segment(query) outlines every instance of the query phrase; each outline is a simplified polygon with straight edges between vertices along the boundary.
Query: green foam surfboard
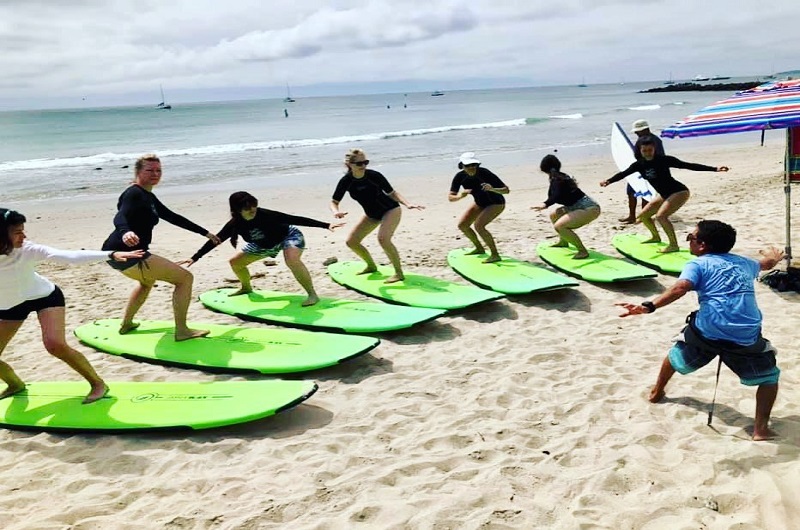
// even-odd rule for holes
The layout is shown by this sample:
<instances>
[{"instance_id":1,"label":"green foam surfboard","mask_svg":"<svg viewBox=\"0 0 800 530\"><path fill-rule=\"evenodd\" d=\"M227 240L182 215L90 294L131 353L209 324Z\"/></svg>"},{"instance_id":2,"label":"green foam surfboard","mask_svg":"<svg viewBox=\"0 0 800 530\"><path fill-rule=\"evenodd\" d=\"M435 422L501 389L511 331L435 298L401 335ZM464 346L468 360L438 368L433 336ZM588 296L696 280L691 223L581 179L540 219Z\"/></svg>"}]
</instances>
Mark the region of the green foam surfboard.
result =
<instances>
[{"instance_id":1,"label":"green foam surfboard","mask_svg":"<svg viewBox=\"0 0 800 530\"><path fill-rule=\"evenodd\" d=\"M645 279L657 276L655 272L648 268L590 250L588 258L577 260L572 258L576 251L573 247L553 247L551 243L543 242L537 246L537 253L541 259L555 268L568 274L588 281L605 283Z\"/></svg>"},{"instance_id":2,"label":"green foam surfboard","mask_svg":"<svg viewBox=\"0 0 800 530\"><path fill-rule=\"evenodd\" d=\"M501 255L501 261L487 264L482 261L488 257L488 254L468 255L469 249L456 249L449 252L447 259L448 263L455 271L468 280L482 287L506 294L524 294L539 291L545 291L577 286L577 282L538 265Z\"/></svg>"},{"instance_id":3,"label":"green foam surfboard","mask_svg":"<svg viewBox=\"0 0 800 530\"><path fill-rule=\"evenodd\" d=\"M74 333L84 343L101 351L134 359L204 369L251 371L270 374L299 372L329 367L362 354L376 347L380 341L372 337L281 329L249 328L229 325L194 323L190 327L210 330L210 334L205 337L178 342L173 339L174 323L170 321L141 321L140 326L124 335L118 333L120 319L106 319L83 325L77 328Z\"/></svg>"},{"instance_id":4,"label":"green foam surfboard","mask_svg":"<svg viewBox=\"0 0 800 530\"><path fill-rule=\"evenodd\" d=\"M83 405L82 400L89 390L87 382L32 382L22 392L0 401L0 425L24 429L64 431L88 430L93 431L131 431L187 428L196 430L242 423L268 417L296 405L310 397L317 389L317 385L310 381L263 380L259 381L161 382L109 382L110 391L107 396L94 403Z\"/></svg>"},{"instance_id":5,"label":"green foam surfboard","mask_svg":"<svg viewBox=\"0 0 800 530\"><path fill-rule=\"evenodd\" d=\"M231 297L227 295L236 290L228 288L210 291L202 294L199 299L205 306L213 310L236 316L243 319L305 328L356 333L371 333L404 329L433 319L444 314L443 310L394 306L381 303L327 298L321 298L317 304L309 307L301 307L306 296L280 292L256 290L249 294Z\"/></svg>"},{"instance_id":6,"label":"green foam surfboard","mask_svg":"<svg viewBox=\"0 0 800 530\"><path fill-rule=\"evenodd\" d=\"M502 294L471 286L420 275L406 273L404 281L388 284L384 281L393 274L391 267L385 266L379 267L377 272L365 274L358 273L365 268L362 262L338 262L329 266L328 271L334 281L354 290L392 303L449 310L464 308L479 303L502 298Z\"/></svg>"},{"instance_id":7,"label":"green foam surfboard","mask_svg":"<svg viewBox=\"0 0 800 530\"><path fill-rule=\"evenodd\" d=\"M682 249L677 252L663 254L659 250L667 246L666 243L642 243L646 238L640 235L632 234L618 234L612 240L612 244L620 253L637 262L666 274L680 274L685 264L695 257L686 249Z\"/></svg>"}]
</instances>

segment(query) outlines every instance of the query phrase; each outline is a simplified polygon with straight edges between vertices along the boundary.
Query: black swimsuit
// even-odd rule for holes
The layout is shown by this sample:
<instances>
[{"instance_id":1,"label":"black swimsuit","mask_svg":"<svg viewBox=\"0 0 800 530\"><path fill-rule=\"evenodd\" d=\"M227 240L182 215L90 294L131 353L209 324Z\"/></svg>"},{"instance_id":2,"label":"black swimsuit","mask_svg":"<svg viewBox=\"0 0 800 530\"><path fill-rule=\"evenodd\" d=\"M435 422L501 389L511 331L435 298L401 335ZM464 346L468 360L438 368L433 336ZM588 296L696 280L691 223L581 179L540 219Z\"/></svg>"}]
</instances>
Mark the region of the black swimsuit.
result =
<instances>
[{"instance_id":1,"label":"black swimsuit","mask_svg":"<svg viewBox=\"0 0 800 530\"><path fill-rule=\"evenodd\" d=\"M477 206L483 208L495 204L505 204L505 199L502 194L488 191L484 191L481 187L483 183L487 183L496 188L505 188L506 186L499 177L486 168L478 167L476 174L472 177L463 170L457 173L452 180L450 192L456 195L461 187L470 191Z\"/></svg>"},{"instance_id":2,"label":"black swimsuit","mask_svg":"<svg viewBox=\"0 0 800 530\"><path fill-rule=\"evenodd\" d=\"M355 178L350 171L340 179L332 197L333 202L340 202L346 192L361 205L366 216L379 222L387 212L399 206L398 202L387 195L394 191L391 185L383 175L376 171L367 169L363 178Z\"/></svg>"},{"instance_id":3,"label":"black swimsuit","mask_svg":"<svg viewBox=\"0 0 800 530\"><path fill-rule=\"evenodd\" d=\"M616 182L638 171L644 179L648 181L658 194L665 199L675 193L689 190L686 186L672 177L670 168L688 169L694 171L703 171L716 172L716 167L693 163L685 162L669 155L657 155L651 160L639 159L626 169L608 179L608 183Z\"/></svg>"}]
</instances>

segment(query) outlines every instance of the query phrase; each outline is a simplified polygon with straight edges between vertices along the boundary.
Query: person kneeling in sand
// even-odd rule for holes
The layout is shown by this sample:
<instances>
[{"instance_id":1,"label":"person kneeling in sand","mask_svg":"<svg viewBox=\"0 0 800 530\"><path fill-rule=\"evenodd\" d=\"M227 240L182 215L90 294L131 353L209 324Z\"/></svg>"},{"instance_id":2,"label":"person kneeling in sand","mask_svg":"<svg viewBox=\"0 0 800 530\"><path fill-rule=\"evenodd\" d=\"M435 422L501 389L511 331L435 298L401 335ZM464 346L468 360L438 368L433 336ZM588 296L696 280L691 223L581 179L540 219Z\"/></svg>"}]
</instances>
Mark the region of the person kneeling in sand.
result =
<instances>
[{"instance_id":1,"label":"person kneeling in sand","mask_svg":"<svg viewBox=\"0 0 800 530\"><path fill-rule=\"evenodd\" d=\"M559 241L551 246L558 247L566 247L571 244L576 248L577 252L573 255L573 259L586 259L590 254L574 230L584 226L598 218L601 212L600 206L580 189L574 179L561 171L561 161L554 155L548 154L540 161L540 170L548 175L550 183L547 200L540 206L535 206L531 208L540 212L554 204L559 204L563 205L550 214L550 218L559 237Z\"/></svg>"},{"instance_id":2,"label":"person kneeling in sand","mask_svg":"<svg viewBox=\"0 0 800 530\"><path fill-rule=\"evenodd\" d=\"M705 220L699 222L693 232L687 236L690 251L696 258L686 264L677 282L665 292L654 299L640 304L620 303L626 311L621 317L652 312L677 300L691 290L697 290L700 307L690 315L680 337L663 360L657 380L649 395L649 400L654 404L665 398L665 387L676 371L686 375L710 363L716 356L739 376L741 383L748 386L757 386L755 420L753 440L766 440L776 435L767 427L771 410L777 395L780 370L776 364L774 347L761 335L762 314L757 306L753 284L760 271L771 269L784 257L783 252L775 247L765 248L759 261L729 253L735 243L736 233L734 227L719 221Z\"/></svg>"},{"instance_id":3,"label":"person kneeling in sand","mask_svg":"<svg viewBox=\"0 0 800 530\"><path fill-rule=\"evenodd\" d=\"M259 208L257 198L247 192L241 191L232 194L229 198L231 218L216 236L220 242L230 239L232 245L235 249L240 235L247 244L230 259L231 268L241 283L241 288L229 296L235 296L252 292L251 277L247 267L252 263L265 257L274 258L282 250L287 265L300 285L304 288L308 296L301 306L311 306L320 301L308 270L301 258L306 243L302 233L295 225L325 228L332 231L345 223L330 223L270 210ZM209 240L188 260L180 263L190 266L215 247L217 243Z\"/></svg>"}]
</instances>

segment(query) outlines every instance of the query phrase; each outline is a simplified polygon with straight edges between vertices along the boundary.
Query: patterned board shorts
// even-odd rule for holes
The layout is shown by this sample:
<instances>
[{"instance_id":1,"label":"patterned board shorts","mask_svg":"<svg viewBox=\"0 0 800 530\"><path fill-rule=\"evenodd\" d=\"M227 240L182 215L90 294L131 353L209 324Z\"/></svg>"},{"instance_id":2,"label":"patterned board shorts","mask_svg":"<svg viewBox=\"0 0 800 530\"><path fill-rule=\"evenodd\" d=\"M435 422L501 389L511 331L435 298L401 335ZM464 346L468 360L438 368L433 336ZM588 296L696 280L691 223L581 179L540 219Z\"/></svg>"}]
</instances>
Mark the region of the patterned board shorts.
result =
<instances>
[{"instance_id":1,"label":"patterned board shorts","mask_svg":"<svg viewBox=\"0 0 800 530\"><path fill-rule=\"evenodd\" d=\"M289 231L287 236L282 242L269 249L265 249L252 243L246 243L242 250L246 254L262 257L274 258L284 249L292 247L297 248L301 250L305 250L305 240L301 231L295 225L289 225Z\"/></svg>"}]
</instances>

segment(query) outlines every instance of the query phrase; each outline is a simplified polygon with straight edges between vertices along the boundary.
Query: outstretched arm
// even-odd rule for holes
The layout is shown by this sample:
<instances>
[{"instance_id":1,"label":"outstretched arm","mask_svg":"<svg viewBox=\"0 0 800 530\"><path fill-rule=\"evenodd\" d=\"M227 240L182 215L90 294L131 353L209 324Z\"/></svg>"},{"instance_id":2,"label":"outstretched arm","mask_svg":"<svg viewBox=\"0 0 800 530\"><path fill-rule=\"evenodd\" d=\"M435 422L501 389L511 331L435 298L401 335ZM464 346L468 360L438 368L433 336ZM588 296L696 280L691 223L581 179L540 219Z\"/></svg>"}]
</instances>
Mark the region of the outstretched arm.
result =
<instances>
[{"instance_id":1,"label":"outstretched arm","mask_svg":"<svg viewBox=\"0 0 800 530\"><path fill-rule=\"evenodd\" d=\"M426 208L420 205L411 204L401 195L395 190L388 194L388 196L409 209L416 209L421 210Z\"/></svg>"},{"instance_id":2,"label":"outstretched arm","mask_svg":"<svg viewBox=\"0 0 800 530\"><path fill-rule=\"evenodd\" d=\"M624 308L627 311L619 316L624 317L652 312L659 308L663 307L679 299L693 289L693 285L689 280L680 279L663 293L655 298L647 305L627 303L622 303L614 304Z\"/></svg>"},{"instance_id":3,"label":"outstretched arm","mask_svg":"<svg viewBox=\"0 0 800 530\"><path fill-rule=\"evenodd\" d=\"M770 246L760 251L761 257L759 260L760 270L770 270L780 261L785 258L785 252L774 246Z\"/></svg>"}]
</instances>

